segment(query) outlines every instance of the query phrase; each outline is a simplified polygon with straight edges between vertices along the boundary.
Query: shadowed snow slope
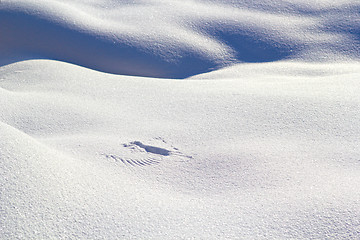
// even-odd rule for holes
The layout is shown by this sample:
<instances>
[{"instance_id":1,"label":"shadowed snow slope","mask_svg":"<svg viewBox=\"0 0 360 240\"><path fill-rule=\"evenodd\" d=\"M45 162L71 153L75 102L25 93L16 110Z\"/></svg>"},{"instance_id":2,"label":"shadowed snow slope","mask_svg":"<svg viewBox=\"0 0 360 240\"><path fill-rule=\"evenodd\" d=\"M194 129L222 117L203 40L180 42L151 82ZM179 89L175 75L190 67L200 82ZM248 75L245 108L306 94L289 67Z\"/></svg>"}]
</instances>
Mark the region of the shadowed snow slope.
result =
<instances>
[{"instance_id":1,"label":"shadowed snow slope","mask_svg":"<svg viewBox=\"0 0 360 240\"><path fill-rule=\"evenodd\" d=\"M321 60L334 60L359 57L359 14L360 4L355 1L341 1L337 3L321 1L313 6L303 1L294 2L282 1L228 1L165 1L161 0L143 1L118 1L102 0L96 1L2 0L0 7L0 64L6 64L20 60L35 58L46 58L64 61L111 73L144 76L174 78L183 78L215 69L238 62L267 62L286 59Z\"/></svg>"},{"instance_id":2,"label":"shadowed snow slope","mask_svg":"<svg viewBox=\"0 0 360 240\"><path fill-rule=\"evenodd\" d=\"M250 1L220 0L0 0L0 239L357 239L360 234L360 112L359 1L341 0L275 0Z\"/></svg>"}]
</instances>

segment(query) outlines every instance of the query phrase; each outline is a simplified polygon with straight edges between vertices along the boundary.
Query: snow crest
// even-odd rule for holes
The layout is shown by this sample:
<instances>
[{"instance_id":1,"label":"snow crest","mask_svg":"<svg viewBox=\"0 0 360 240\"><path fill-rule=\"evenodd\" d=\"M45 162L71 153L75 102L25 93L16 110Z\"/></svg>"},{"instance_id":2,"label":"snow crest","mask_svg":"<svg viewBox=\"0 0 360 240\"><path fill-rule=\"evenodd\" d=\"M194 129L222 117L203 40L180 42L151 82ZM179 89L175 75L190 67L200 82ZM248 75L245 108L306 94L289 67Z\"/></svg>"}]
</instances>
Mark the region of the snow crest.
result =
<instances>
[{"instance_id":1,"label":"snow crest","mask_svg":"<svg viewBox=\"0 0 360 240\"><path fill-rule=\"evenodd\" d=\"M16 61L37 58L44 58L64 61L109 73L168 78L184 78L241 62L269 62L288 59L294 59L331 61L359 57L359 33L358 28L359 4L353 1L342 1L338 3L323 2L311 5L305 2L269 1L254 2L222 1L165 1L161 0L143 1L67 1L43 0L39 1L19 0L15 1L3 0L0 6L0 42L1 64L7 64Z\"/></svg>"}]
</instances>

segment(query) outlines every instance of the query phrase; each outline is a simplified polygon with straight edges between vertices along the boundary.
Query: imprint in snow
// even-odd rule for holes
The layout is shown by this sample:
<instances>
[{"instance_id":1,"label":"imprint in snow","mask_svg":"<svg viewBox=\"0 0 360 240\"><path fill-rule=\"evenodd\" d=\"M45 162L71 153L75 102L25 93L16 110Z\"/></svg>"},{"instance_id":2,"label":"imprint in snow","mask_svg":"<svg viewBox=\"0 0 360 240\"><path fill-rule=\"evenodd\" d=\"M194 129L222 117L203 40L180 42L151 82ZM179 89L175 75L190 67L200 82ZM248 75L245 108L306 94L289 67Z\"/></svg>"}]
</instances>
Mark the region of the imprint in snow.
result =
<instances>
[{"instance_id":1,"label":"imprint in snow","mask_svg":"<svg viewBox=\"0 0 360 240\"><path fill-rule=\"evenodd\" d=\"M126 165L135 166L145 166L150 165L157 164L160 162L154 158L142 159L133 159L125 158L117 156L110 154L109 155L105 155L106 157L106 158L114 160L116 162L121 162Z\"/></svg>"},{"instance_id":2,"label":"imprint in snow","mask_svg":"<svg viewBox=\"0 0 360 240\"><path fill-rule=\"evenodd\" d=\"M171 153L172 152L166 149L149 145L146 145L142 143L139 141L134 141L129 144L134 145L135 145L143 149L147 152L164 156L169 156ZM126 144L122 145L125 147L129 147L131 145Z\"/></svg>"},{"instance_id":3,"label":"imprint in snow","mask_svg":"<svg viewBox=\"0 0 360 240\"><path fill-rule=\"evenodd\" d=\"M144 144L139 141L134 141L124 144L122 144L123 148L120 148L118 152L103 154L106 158L116 163L121 163L128 166L146 166L155 165L161 163L167 157L169 161L173 160L178 161L178 160L183 161L187 159L191 159L192 156L185 155L176 148L168 144L166 141L159 137L160 138L154 138L158 143L167 146L170 150L160 147L149 145Z\"/></svg>"}]
</instances>

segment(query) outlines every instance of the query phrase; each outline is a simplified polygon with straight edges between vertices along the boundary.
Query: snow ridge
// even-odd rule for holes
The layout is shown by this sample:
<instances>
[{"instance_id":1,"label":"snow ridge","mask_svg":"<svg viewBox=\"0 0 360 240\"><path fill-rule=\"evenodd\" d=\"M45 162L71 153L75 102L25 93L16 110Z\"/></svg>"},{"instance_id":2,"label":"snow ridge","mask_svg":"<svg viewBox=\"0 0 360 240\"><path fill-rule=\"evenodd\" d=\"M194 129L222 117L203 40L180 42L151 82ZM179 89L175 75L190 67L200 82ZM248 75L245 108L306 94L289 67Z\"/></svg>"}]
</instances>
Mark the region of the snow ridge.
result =
<instances>
[{"instance_id":1,"label":"snow ridge","mask_svg":"<svg viewBox=\"0 0 360 240\"><path fill-rule=\"evenodd\" d=\"M261 3L208 1L165 1L159 0L134 2L130 1L55 1L43 0L39 1L19 0L15 1L3 0L0 6L0 42L1 64L7 64L16 61L37 58L44 58L65 61L109 73L168 78L183 78L242 62L268 62L289 59L315 60L330 61L359 58L359 33L358 28L359 4L345 0L341 4L324 2L320 5L312 5L301 2L274 1Z\"/></svg>"}]
</instances>

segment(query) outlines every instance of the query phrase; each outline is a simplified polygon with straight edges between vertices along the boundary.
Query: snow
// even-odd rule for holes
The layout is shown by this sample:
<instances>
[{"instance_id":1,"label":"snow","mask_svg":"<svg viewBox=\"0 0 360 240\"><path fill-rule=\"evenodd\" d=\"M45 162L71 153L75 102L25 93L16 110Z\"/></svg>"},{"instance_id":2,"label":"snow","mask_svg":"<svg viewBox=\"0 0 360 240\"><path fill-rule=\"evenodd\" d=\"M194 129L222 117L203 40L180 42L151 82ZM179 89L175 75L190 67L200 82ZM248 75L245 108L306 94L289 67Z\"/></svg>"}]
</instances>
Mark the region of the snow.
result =
<instances>
[{"instance_id":1,"label":"snow","mask_svg":"<svg viewBox=\"0 0 360 240\"><path fill-rule=\"evenodd\" d=\"M40 0L1 0L0 8L0 239L356 239L360 234L360 195L358 189L360 182L360 153L359 149L360 121L360 78L358 12L360 5L356 0L328 1L243 1L203 0L174 1L156 0L145 1L83 0L70 1Z\"/></svg>"},{"instance_id":2,"label":"snow","mask_svg":"<svg viewBox=\"0 0 360 240\"><path fill-rule=\"evenodd\" d=\"M3 64L34 58L49 58L68 62L110 73L167 78L184 78L241 62L265 62L289 59L300 59L310 61L333 61L341 59L359 59L358 4L354 2L330 3L326 2L313 6L302 3L288 3L284 1L275 1L259 3L226 3L207 1L117 1L51 1L47 0L37 1L22 0L14 1L3 0L1 6L2 23L1 28L2 36L0 50L6 58L2 60Z\"/></svg>"}]
</instances>

